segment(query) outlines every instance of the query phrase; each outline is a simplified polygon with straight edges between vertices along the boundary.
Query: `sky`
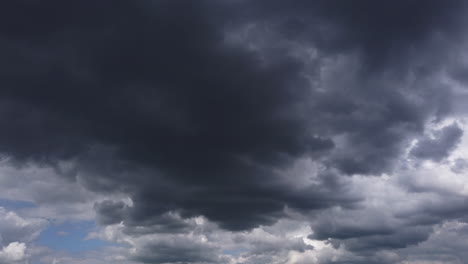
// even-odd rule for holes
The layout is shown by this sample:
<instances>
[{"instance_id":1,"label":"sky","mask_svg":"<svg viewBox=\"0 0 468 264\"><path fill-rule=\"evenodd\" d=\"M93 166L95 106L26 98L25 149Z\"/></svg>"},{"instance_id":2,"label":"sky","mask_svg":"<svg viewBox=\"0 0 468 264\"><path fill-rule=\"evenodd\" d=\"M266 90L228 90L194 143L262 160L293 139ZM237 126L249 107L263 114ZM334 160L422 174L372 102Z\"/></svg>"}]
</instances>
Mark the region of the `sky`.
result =
<instances>
[{"instance_id":1,"label":"sky","mask_svg":"<svg viewBox=\"0 0 468 264\"><path fill-rule=\"evenodd\" d=\"M0 264L406 264L468 264L468 112L468 2L463 0L176 0L17 0L0 2Z\"/></svg>"}]
</instances>

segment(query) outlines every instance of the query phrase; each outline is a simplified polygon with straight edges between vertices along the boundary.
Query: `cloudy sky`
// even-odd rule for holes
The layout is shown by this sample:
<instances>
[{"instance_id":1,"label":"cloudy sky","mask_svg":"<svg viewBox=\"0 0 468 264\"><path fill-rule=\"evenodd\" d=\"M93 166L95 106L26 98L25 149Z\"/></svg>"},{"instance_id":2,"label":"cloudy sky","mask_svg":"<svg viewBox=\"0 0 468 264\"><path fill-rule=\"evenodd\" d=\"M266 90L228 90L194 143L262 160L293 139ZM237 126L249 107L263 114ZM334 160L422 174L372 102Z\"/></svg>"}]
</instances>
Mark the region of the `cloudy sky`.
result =
<instances>
[{"instance_id":1,"label":"cloudy sky","mask_svg":"<svg viewBox=\"0 0 468 264\"><path fill-rule=\"evenodd\" d=\"M468 38L468 1L458 0L101 0L17 0L0 2L0 264L415 264L468 264L468 134Z\"/></svg>"}]
</instances>

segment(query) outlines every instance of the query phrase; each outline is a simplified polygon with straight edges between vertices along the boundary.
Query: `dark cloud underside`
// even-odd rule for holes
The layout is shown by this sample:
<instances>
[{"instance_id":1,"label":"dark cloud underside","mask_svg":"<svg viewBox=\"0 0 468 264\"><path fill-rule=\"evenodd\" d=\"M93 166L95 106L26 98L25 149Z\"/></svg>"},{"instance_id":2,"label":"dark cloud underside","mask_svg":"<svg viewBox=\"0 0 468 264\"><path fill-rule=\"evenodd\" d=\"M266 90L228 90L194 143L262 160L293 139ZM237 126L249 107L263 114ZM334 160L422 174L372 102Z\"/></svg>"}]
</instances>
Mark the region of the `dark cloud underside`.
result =
<instances>
[{"instance_id":1,"label":"dark cloud underside","mask_svg":"<svg viewBox=\"0 0 468 264\"><path fill-rule=\"evenodd\" d=\"M336 206L352 210L361 199L348 191L344 177L357 174L374 175L391 172L413 139L422 135L428 123L440 121L451 109L451 91L437 76L448 64L457 42L463 41L464 1L185 1L51 1L20 0L0 2L0 127L0 152L18 164L28 162L59 167L60 161L72 161L75 167L71 175L79 177L87 188L97 192L122 191L130 195L134 203L133 208L121 202L105 201L95 206L100 224L107 225L124 221L130 234L137 225L146 227L143 232L179 232L191 228L172 215L175 211L180 218L203 215L226 229L238 231L274 223L285 215L285 207L306 213ZM401 248L427 239L430 227L425 226L409 229L337 228L338 235L325 227L314 235L318 240L332 237L346 241L350 250L365 251L372 245L381 248ZM436 139L422 139L411 152L414 157L439 161L446 157L459 141L463 131L455 124L441 130ZM217 261L213 255L198 255L189 249L176 260L166 243L146 246L138 260L147 263L201 261ZM284 173L300 159L310 159L322 166L318 180L297 188L283 183L297 181L296 175Z\"/></svg>"}]
</instances>

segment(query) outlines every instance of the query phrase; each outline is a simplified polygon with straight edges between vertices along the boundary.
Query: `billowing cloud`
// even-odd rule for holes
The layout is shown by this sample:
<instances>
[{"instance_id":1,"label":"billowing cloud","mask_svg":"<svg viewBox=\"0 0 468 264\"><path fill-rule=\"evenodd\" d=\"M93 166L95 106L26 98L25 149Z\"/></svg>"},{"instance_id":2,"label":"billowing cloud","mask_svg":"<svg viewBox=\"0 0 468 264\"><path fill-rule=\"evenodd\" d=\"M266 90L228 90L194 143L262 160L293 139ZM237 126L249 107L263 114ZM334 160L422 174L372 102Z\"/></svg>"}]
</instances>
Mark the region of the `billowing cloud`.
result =
<instances>
[{"instance_id":1,"label":"billowing cloud","mask_svg":"<svg viewBox=\"0 0 468 264\"><path fill-rule=\"evenodd\" d=\"M25 215L60 220L95 219L102 229L91 235L111 242L125 244L127 248L114 248L119 259L107 259L99 255L88 262L129 261L140 263L344 263L402 263L415 260L410 251L430 246L438 231L451 233L443 224L466 222L466 180L464 176L468 154L463 152L466 110L459 101L467 96L465 87L466 28L468 5L462 0L437 1L302 1L218 1L210 0L196 1L99 1L85 0L72 3L57 0L39 1L20 0L0 3L0 53L5 59L0 62L0 143L0 198L31 202L34 208L20 209ZM5 246L0 256L14 258L20 256L25 242L10 238L9 227L0 232ZM48 261L79 262L71 257L49 253Z\"/></svg>"},{"instance_id":2,"label":"billowing cloud","mask_svg":"<svg viewBox=\"0 0 468 264\"><path fill-rule=\"evenodd\" d=\"M0 207L0 263L4 264L19 263L26 263L29 256L26 251L27 249L27 244L36 239L42 230L46 227L47 223L44 219L24 218L13 212L5 210L4 208Z\"/></svg>"},{"instance_id":3,"label":"billowing cloud","mask_svg":"<svg viewBox=\"0 0 468 264\"><path fill-rule=\"evenodd\" d=\"M24 218L19 216L13 212L6 211L4 208L0 208L0 229L1 239L2 245L8 245L14 242L30 242L35 239L47 224L46 220L40 219L30 219Z\"/></svg>"},{"instance_id":4,"label":"billowing cloud","mask_svg":"<svg viewBox=\"0 0 468 264\"><path fill-rule=\"evenodd\" d=\"M5 263L5 264L9 263L13 263L24 260L25 256L26 245L24 243L14 242L9 244L0 251L0 263Z\"/></svg>"},{"instance_id":5,"label":"billowing cloud","mask_svg":"<svg viewBox=\"0 0 468 264\"><path fill-rule=\"evenodd\" d=\"M456 146L459 142L463 134L463 130L455 124L453 124L443 128L435 133L436 134L434 138L425 138L418 142L415 147L410 152L416 157L424 159L430 159L435 161L439 161L448 156L450 153ZM460 165L460 161L458 164Z\"/></svg>"}]
</instances>

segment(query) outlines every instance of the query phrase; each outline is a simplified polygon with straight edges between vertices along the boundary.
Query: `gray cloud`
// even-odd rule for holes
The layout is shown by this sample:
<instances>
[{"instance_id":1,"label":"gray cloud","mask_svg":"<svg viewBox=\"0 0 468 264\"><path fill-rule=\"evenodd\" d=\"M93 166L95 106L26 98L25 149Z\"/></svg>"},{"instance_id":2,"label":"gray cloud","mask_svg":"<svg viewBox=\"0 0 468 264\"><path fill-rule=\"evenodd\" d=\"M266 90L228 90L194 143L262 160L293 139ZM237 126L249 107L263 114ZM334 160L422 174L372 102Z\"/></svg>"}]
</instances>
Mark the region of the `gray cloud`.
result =
<instances>
[{"instance_id":1,"label":"gray cloud","mask_svg":"<svg viewBox=\"0 0 468 264\"><path fill-rule=\"evenodd\" d=\"M424 138L417 142L416 146L410 151L412 155L418 158L425 159L429 159L435 161L440 161L448 156L452 150L456 147L460 140L463 134L463 130L455 123L445 127L435 132L434 138Z\"/></svg>"},{"instance_id":2,"label":"gray cloud","mask_svg":"<svg viewBox=\"0 0 468 264\"><path fill-rule=\"evenodd\" d=\"M313 231L311 238L344 246L350 257L347 263L391 263L396 261L388 253L415 246L429 238L435 224L465 217L465 194L446 188L446 199L439 195L442 189L408 179L392 182L391 198L412 197L419 207L400 211L381 203L380 208L372 207L368 199L393 202L386 198L374 195L368 185L364 193L355 189L359 177L395 175L404 171L402 167L411 165L406 154L414 139L419 139L409 156L438 162L447 159L461 141L463 130L457 123L444 127L432 137L424 137L429 127L451 116L455 89L449 81L462 80L463 65L453 59L462 53L461 43L465 43L466 3L462 1L402 1L381 2L362 0L350 2L328 1L167 1L82 1L71 3L56 0L40 1L19 1L0 3L0 54L6 58L0 64L0 152L9 166L53 168L56 184L34 185L28 199L42 205L79 204L89 207L93 202L97 220L103 229L121 225L121 236L137 241L136 254L128 258L145 263L224 262L226 257L212 239L207 245L186 235L200 228L196 217L204 217L212 229L196 235L237 234L275 225L285 219L309 221ZM246 241L248 261L259 263L280 261L267 252L279 251L278 241ZM293 253L307 255L311 248L300 242L304 235L291 239L280 254L283 259ZM294 171L301 159L314 163L314 170ZM16 188L18 181L6 177L1 179ZM463 166L459 161L453 170L461 171ZM155 234L167 237L167 241L155 239Z\"/></svg>"},{"instance_id":3,"label":"gray cloud","mask_svg":"<svg viewBox=\"0 0 468 264\"><path fill-rule=\"evenodd\" d=\"M221 260L217 254L215 249L204 245L201 243L197 243L191 240L174 238L169 240L159 241L154 241L147 243L136 252L133 258L138 261L144 263L227 263Z\"/></svg>"},{"instance_id":4,"label":"gray cloud","mask_svg":"<svg viewBox=\"0 0 468 264\"><path fill-rule=\"evenodd\" d=\"M430 45L424 36L431 35L433 28L428 17L439 17L440 23L450 25L455 22L446 12L458 9L458 5L441 7L432 1L426 14L421 14L414 29L398 24L392 29L390 17L373 15L377 7L366 2L367 10L347 13L348 5L333 6L320 2L311 5L299 2L286 6L281 13L271 12L261 4L252 9L258 16L221 17L210 14L217 8L243 9L243 4L206 2L196 5L185 2L101 2L84 1L70 6L54 1L39 4L20 1L4 7L10 11L4 18L12 25L3 33L7 43L4 50L14 63L5 67L2 112L7 129L0 145L2 152L20 162L27 160L54 165L61 160L75 158L78 173L85 185L97 191L122 190L130 193L135 203L134 218L139 220L178 209L185 216L205 215L229 229L240 230L273 223L282 216L285 206L312 210L347 202L322 195L321 186L313 186L299 194L290 195L291 191L278 184L275 171L287 168L298 158L310 157L347 174L377 174L390 171L410 139L422 132L428 120L443 113L448 107L449 90L441 89L434 77L416 71L413 64L421 63L418 57L408 63L408 72L400 73L392 60L384 63L392 73L389 77L367 69L368 54L404 51L415 35L423 50ZM362 46L367 55L356 54L346 47L336 48L334 52L306 39L297 39L302 46L296 50L286 41L283 48L294 52L309 44L318 50L317 67L310 67L303 59L293 56L272 56L267 64L262 64L262 56L271 54L268 48L257 51L249 50L244 42L236 44L224 41L223 36L249 23L285 21L293 14L305 19L301 6L312 12L316 8L332 14L328 19L317 13L316 19L332 26L326 36L335 32L347 41ZM353 37L343 33L359 31L368 23L384 22L381 29L401 39L402 45L385 48L379 38ZM30 29L16 14L33 7L36 14L42 14ZM94 159L95 146L104 146L116 152L97 163ZM366 15L377 20L347 25L356 16ZM419 79L410 89L407 76L410 72ZM340 51L348 54L342 61L330 62ZM400 10L402 3L398 2L388 10ZM279 30L275 38L285 38ZM378 29L368 28L371 36ZM59 15L53 12L57 9L64 10ZM316 79L316 85L309 82L310 78Z\"/></svg>"},{"instance_id":5,"label":"gray cloud","mask_svg":"<svg viewBox=\"0 0 468 264\"><path fill-rule=\"evenodd\" d=\"M35 240L48 224L47 220L36 218L28 218L22 217L13 212L5 210L2 206L0 208L0 263L4 264L17 263L27 263L29 257L27 253L27 250L31 242Z\"/></svg>"},{"instance_id":6,"label":"gray cloud","mask_svg":"<svg viewBox=\"0 0 468 264\"><path fill-rule=\"evenodd\" d=\"M468 160L460 158L459 158L455 160L453 165L451 169L452 169L453 172L458 173L462 173L468 169Z\"/></svg>"},{"instance_id":7,"label":"gray cloud","mask_svg":"<svg viewBox=\"0 0 468 264\"><path fill-rule=\"evenodd\" d=\"M37 238L39 234L48 224L46 220L42 219L28 218L24 218L20 216L13 212L8 211L1 207L0 208L0 227L1 243L0 245L5 246L9 246L7 245L14 242L27 243L32 241Z\"/></svg>"}]
</instances>

